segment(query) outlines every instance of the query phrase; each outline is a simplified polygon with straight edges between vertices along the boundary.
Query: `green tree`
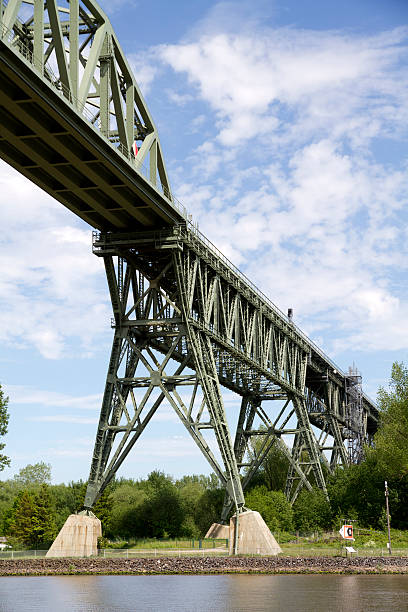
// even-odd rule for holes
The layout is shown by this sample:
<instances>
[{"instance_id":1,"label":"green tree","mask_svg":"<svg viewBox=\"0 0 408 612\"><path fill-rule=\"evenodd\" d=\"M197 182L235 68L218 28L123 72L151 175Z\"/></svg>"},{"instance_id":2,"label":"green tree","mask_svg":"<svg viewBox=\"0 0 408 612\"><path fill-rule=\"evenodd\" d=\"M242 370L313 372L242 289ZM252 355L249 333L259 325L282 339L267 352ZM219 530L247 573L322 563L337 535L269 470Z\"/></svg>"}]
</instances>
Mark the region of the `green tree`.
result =
<instances>
[{"instance_id":1,"label":"green tree","mask_svg":"<svg viewBox=\"0 0 408 612\"><path fill-rule=\"evenodd\" d=\"M34 464L29 464L19 470L19 473L14 476L14 480L22 487L29 488L51 483L51 465L42 461Z\"/></svg>"},{"instance_id":2,"label":"green tree","mask_svg":"<svg viewBox=\"0 0 408 612\"><path fill-rule=\"evenodd\" d=\"M291 531L293 528L293 511L283 492L279 491L269 491L265 485L261 485L253 488L246 495L246 505L251 509L259 512L267 525L272 532L279 530L284 531Z\"/></svg>"},{"instance_id":3,"label":"green tree","mask_svg":"<svg viewBox=\"0 0 408 612\"><path fill-rule=\"evenodd\" d=\"M20 491L17 496L11 509L7 514L4 521L4 528L6 533L16 539L23 545L29 548L48 547L56 536L56 527L54 517L54 510L48 485L44 484L34 494L27 490Z\"/></svg>"},{"instance_id":4,"label":"green tree","mask_svg":"<svg viewBox=\"0 0 408 612\"><path fill-rule=\"evenodd\" d=\"M8 410L7 412L9 398L5 396L0 384L0 436L4 436L7 432L9 417ZM0 470L1 472L6 466L10 465L10 461L8 457L0 452ZM5 443L0 443L0 451L2 451L5 447Z\"/></svg>"},{"instance_id":5,"label":"green tree","mask_svg":"<svg viewBox=\"0 0 408 612\"><path fill-rule=\"evenodd\" d=\"M16 538L24 545L29 547L32 541L33 535L35 504L34 496L27 490L23 490L18 495L13 506L11 520L9 521L7 533Z\"/></svg>"},{"instance_id":6,"label":"green tree","mask_svg":"<svg viewBox=\"0 0 408 612\"><path fill-rule=\"evenodd\" d=\"M331 507L324 494L320 489L314 489L310 491L303 489L300 493L293 506L294 518L294 525L296 529L305 532L318 531L330 528L332 524L332 514Z\"/></svg>"},{"instance_id":7,"label":"green tree","mask_svg":"<svg viewBox=\"0 0 408 612\"><path fill-rule=\"evenodd\" d=\"M207 486L212 486L212 481L207 477L200 475L194 475L190 476L185 476L175 484L179 491L184 515L184 519L181 528L181 535L190 538L200 538L201 532L196 523L196 515L199 508L200 500L206 490Z\"/></svg>"},{"instance_id":8,"label":"green tree","mask_svg":"<svg viewBox=\"0 0 408 612\"><path fill-rule=\"evenodd\" d=\"M141 514L141 507L148 495L142 483L122 479L121 483L115 486L111 494L112 504L112 508L108 533L109 537L119 537L128 539L132 537L137 537L143 533L143 518Z\"/></svg>"},{"instance_id":9,"label":"green tree","mask_svg":"<svg viewBox=\"0 0 408 612\"><path fill-rule=\"evenodd\" d=\"M408 474L408 368L402 363L395 362L392 367L391 378L388 391L380 387L378 394L378 403L381 415L379 428L375 436L375 452L384 474L384 479L401 478Z\"/></svg>"},{"instance_id":10,"label":"green tree","mask_svg":"<svg viewBox=\"0 0 408 612\"><path fill-rule=\"evenodd\" d=\"M258 486L264 484L268 490L284 491L289 465L289 461L279 446L279 444L275 442L268 452L265 458L259 468L252 482L252 487ZM254 459L255 453L258 455L266 440L266 436L257 436L255 441L253 450L249 452L250 459ZM266 429L263 425L261 429Z\"/></svg>"},{"instance_id":11,"label":"green tree","mask_svg":"<svg viewBox=\"0 0 408 612\"><path fill-rule=\"evenodd\" d=\"M63 484L53 485L49 488L53 506L55 509L55 518L57 530L58 532L60 530L69 515L77 512L79 507L82 509L84 490L84 484L82 480L75 482L71 481L67 485Z\"/></svg>"},{"instance_id":12,"label":"green tree","mask_svg":"<svg viewBox=\"0 0 408 612\"><path fill-rule=\"evenodd\" d=\"M159 538L172 537L176 537L181 534L181 527L185 516L179 492L171 477L167 476L162 472L155 471L150 474L145 482L147 497L140 508L140 516L142 519L144 533L139 535Z\"/></svg>"},{"instance_id":13,"label":"green tree","mask_svg":"<svg viewBox=\"0 0 408 612\"><path fill-rule=\"evenodd\" d=\"M394 527L405 528L408 518L408 369L403 363L394 362L392 369L389 389L379 388L378 403L380 411L380 421L378 430L374 437L374 447L365 448L365 459L361 464L338 470L328 479L328 489L334 516L345 518L357 518L360 525L382 530L385 526L384 480L388 481L390 494L391 522Z\"/></svg>"},{"instance_id":14,"label":"green tree","mask_svg":"<svg viewBox=\"0 0 408 612\"><path fill-rule=\"evenodd\" d=\"M212 523L219 522L222 509L225 491L219 487L219 481L218 483L218 488L213 487L206 489L201 496L195 509L194 521L198 528L201 536L205 535Z\"/></svg>"},{"instance_id":15,"label":"green tree","mask_svg":"<svg viewBox=\"0 0 408 612\"><path fill-rule=\"evenodd\" d=\"M385 523L384 473L375 453L368 453L366 458L360 465L352 465L345 469L339 469L328 479L328 490L331 502L333 516L341 518L350 518L358 519L360 526L384 529ZM390 505L394 510L398 501L398 491L396 485L390 482Z\"/></svg>"},{"instance_id":16,"label":"green tree","mask_svg":"<svg viewBox=\"0 0 408 612\"><path fill-rule=\"evenodd\" d=\"M32 527L30 541L30 546L48 548L53 541L57 533L55 521L55 511L53 505L49 486L43 483L34 498L34 512L32 518Z\"/></svg>"}]
</instances>

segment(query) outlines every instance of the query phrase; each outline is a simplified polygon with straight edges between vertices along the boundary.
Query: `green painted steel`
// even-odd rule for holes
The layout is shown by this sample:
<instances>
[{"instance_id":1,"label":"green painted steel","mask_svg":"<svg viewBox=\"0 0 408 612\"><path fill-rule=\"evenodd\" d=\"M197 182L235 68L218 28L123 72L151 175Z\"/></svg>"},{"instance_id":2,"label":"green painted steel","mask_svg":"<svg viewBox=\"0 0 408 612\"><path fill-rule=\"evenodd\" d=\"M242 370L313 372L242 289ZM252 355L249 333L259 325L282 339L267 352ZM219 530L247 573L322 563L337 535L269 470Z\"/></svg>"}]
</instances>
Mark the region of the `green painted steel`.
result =
<instances>
[{"instance_id":1,"label":"green painted steel","mask_svg":"<svg viewBox=\"0 0 408 612\"><path fill-rule=\"evenodd\" d=\"M94 253L104 260L114 317L114 337L84 506L91 509L157 411L165 404L174 410L226 489L222 520L244 508L244 491L271 448L278 447L290 462L285 493L293 503L302 487L311 488L313 482L326 492L325 478L337 465L360 460L363 443L369 443L377 427L378 413L374 403L362 393L357 373L344 373L247 279L189 222L184 207L172 196L157 130L107 16L93 0L2 1L0 15L0 156L101 233L94 235ZM234 437L228 424L224 388L242 397Z\"/></svg>"},{"instance_id":2,"label":"green painted steel","mask_svg":"<svg viewBox=\"0 0 408 612\"><path fill-rule=\"evenodd\" d=\"M165 402L173 408L227 490L222 519L226 521L231 509L244 507L243 493L272 446L277 445L290 462L286 492L292 502L304 485L309 489L314 481L326 492L325 475L349 460L345 441L350 439L349 404L345 375L330 361L281 313L261 294L191 225L181 224L167 230L138 233L94 233L94 253L104 259L113 308L115 335L91 469L86 505L90 508L114 475L161 404ZM361 406L364 417L360 423L354 423L352 432L360 443L369 443L376 428L378 413L367 397L361 397ZM223 403L222 387L238 393L242 399L234 441L230 432ZM208 438L208 433L216 439L219 453L215 453ZM249 462L245 458L249 449L253 452ZM253 443L260 437L262 441L260 446Z\"/></svg>"},{"instance_id":3,"label":"green painted steel","mask_svg":"<svg viewBox=\"0 0 408 612\"><path fill-rule=\"evenodd\" d=\"M2 1L5 8L0 24L0 81L1 127L0 156L96 229L113 230L162 227L182 221L187 213L171 193L158 133L134 76L107 17L95 2L56 0L25 2L17 0ZM133 143L139 148L135 157Z\"/></svg>"}]
</instances>

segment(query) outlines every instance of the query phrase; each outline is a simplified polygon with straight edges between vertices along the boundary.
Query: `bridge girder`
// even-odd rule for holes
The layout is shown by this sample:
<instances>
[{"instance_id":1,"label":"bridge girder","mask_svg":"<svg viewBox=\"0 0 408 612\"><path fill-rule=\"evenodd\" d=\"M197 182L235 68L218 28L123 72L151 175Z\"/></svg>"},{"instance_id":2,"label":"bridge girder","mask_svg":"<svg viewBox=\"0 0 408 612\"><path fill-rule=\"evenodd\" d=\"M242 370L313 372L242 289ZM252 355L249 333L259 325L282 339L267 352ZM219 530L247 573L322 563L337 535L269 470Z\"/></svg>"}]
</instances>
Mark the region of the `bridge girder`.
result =
<instances>
[{"instance_id":1,"label":"bridge girder","mask_svg":"<svg viewBox=\"0 0 408 612\"><path fill-rule=\"evenodd\" d=\"M122 50L108 18L94 0L29 0L0 0L0 108L0 156L92 226L101 229L116 229L165 226L181 219L187 213L172 195L162 150L157 130L128 61Z\"/></svg>"}]
</instances>

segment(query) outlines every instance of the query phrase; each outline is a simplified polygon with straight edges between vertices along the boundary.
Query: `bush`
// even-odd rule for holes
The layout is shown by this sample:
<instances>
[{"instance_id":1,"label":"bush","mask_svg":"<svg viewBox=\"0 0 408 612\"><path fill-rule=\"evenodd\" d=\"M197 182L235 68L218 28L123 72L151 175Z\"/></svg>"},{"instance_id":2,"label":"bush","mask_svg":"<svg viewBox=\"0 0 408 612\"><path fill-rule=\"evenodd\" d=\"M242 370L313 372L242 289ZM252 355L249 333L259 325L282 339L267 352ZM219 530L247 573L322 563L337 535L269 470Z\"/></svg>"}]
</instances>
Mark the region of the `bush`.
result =
<instances>
[{"instance_id":1,"label":"bush","mask_svg":"<svg viewBox=\"0 0 408 612\"><path fill-rule=\"evenodd\" d=\"M316 489L309 491L303 488L293 506L294 516L294 525L297 530L304 532L319 531L331 528L333 521L331 507L322 490Z\"/></svg>"},{"instance_id":2,"label":"bush","mask_svg":"<svg viewBox=\"0 0 408 612\"><path fill-rule=\"evenodd\" d=\"M280 491L269 491L265 485L261 485L253 488L246 495L246 506L251 509L259 512L267 525L272 532L277 530L284 531L289 531L293 530L293 511L284 494Z\"/></svg>"}]
</instances>

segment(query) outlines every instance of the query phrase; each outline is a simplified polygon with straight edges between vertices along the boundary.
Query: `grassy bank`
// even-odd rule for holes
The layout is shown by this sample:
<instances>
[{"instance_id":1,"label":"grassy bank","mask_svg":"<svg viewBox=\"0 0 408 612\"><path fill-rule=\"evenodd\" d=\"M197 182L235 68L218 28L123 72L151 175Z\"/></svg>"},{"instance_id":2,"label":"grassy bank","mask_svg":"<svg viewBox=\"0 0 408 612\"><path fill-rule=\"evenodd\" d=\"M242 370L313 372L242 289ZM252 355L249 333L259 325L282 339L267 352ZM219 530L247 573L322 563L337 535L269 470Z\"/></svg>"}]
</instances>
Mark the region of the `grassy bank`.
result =
<instances>
[{"instance_id":1,"label":"grassy bank","mask_svg":"<svg viewBox=\"0 0 408 612\"><path fill-rule=\"evenodd\" d=\"M388 557L387 542L387 533L379 531L356 529L355 534L355 542L349 542L342 540L339 535L334 532L304 536L285 533L274 533L282 549L282 557L338 557L345 556L345 545L352 545L357 552L357 557ZM173 539L140 539L131 541L102 542L106 545L98 551L98 557L109 558L123 558L128 559L169 557L212 557L225 556L228 552L228 540L222 539ZM391 530L392 557L408 557L408 531ZM0 560L39 558L45 557L46 550L8 550L0 552Z\"/></svg>"}]
</instances>

